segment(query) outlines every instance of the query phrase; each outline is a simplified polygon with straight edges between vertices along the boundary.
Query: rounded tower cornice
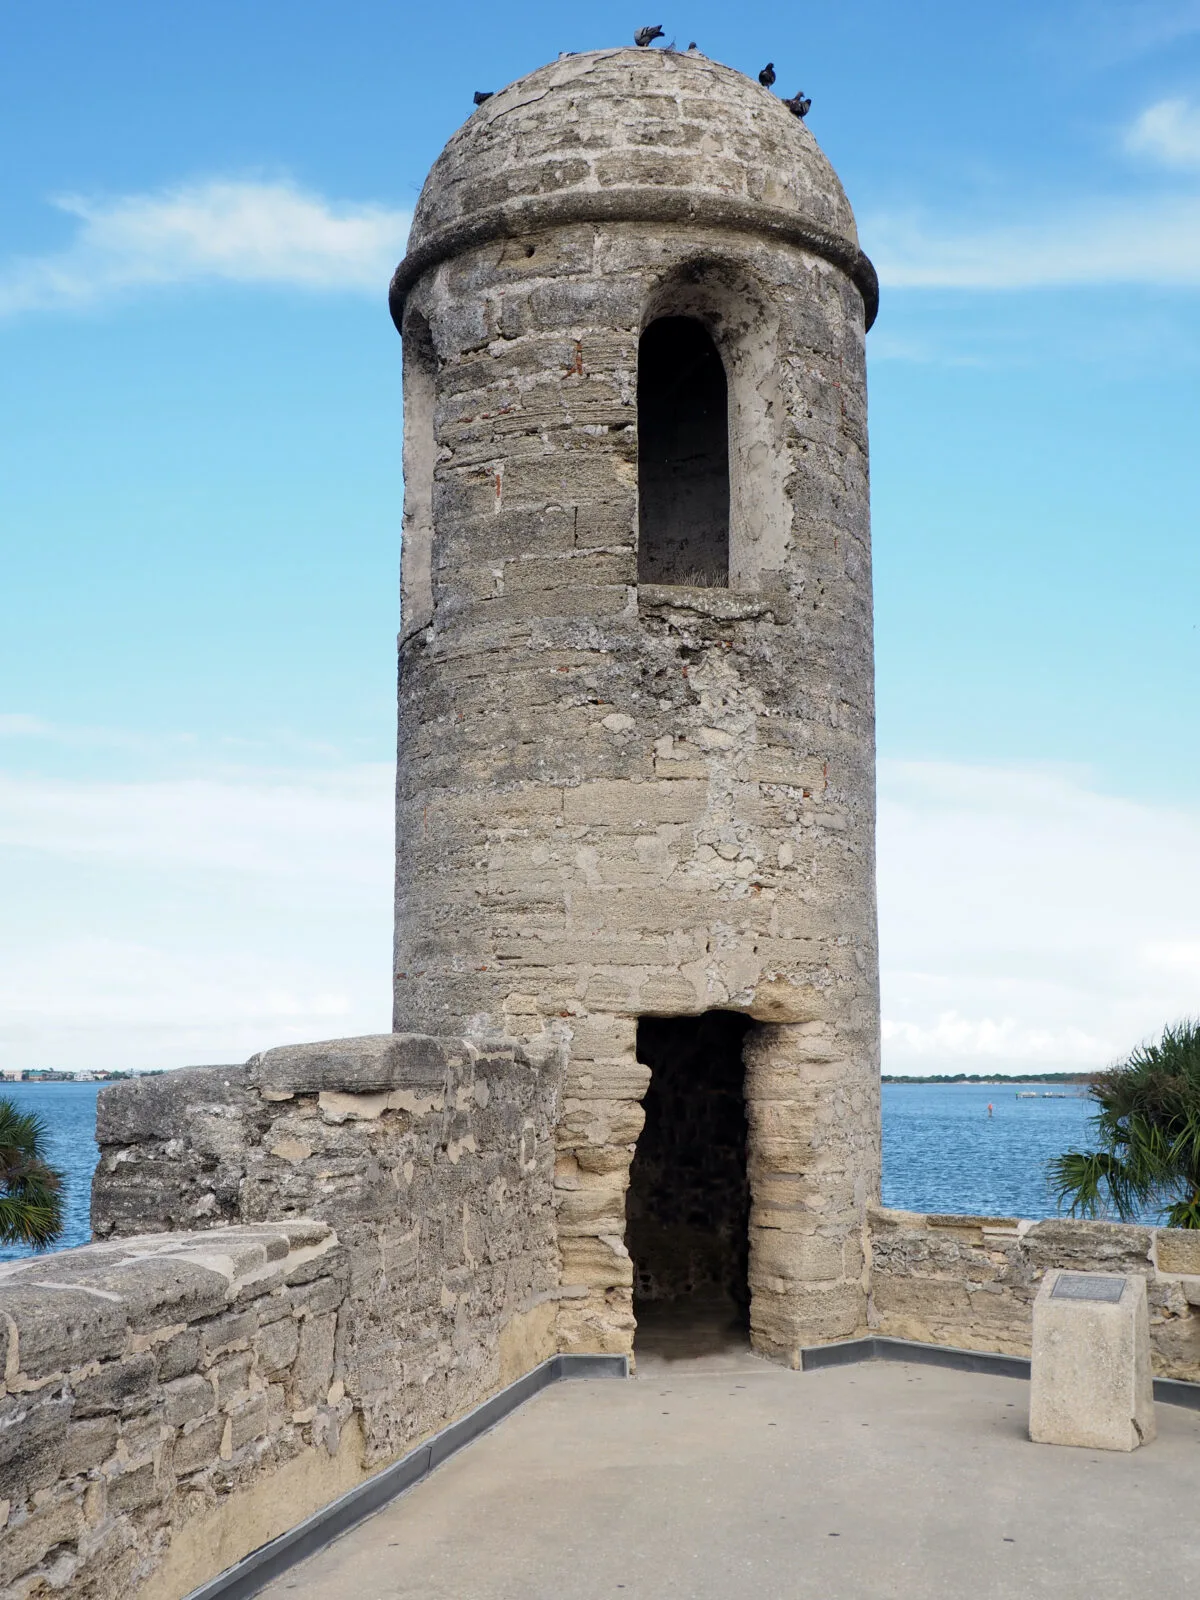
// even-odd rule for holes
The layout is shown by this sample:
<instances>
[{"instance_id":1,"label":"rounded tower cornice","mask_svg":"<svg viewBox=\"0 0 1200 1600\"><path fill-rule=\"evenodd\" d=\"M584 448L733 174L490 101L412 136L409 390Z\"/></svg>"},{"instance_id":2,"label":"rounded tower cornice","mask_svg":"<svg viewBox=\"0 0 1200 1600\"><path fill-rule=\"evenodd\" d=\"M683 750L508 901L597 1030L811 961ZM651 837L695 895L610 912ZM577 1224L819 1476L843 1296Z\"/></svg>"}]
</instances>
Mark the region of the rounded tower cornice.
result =
<instances>
[{"instance_id":1,"label":"rounded tower cornice","mask_svg":"<svg viewBox=\"0 0 1200 1600\"><path fill-rule=\"evenodd\" d=\"M399 328L407 293L426 272L466 250L556 227L583 224L674 223L769 237L807 250L844 271L862 293L865 327L872 325L879 302L876 271L859 246L853 214L838 178L807 127L779 99L741 73L696 54L620 48L565 57L530 74L490 97L449 141L426 180L416 209L407 253L392 281L389 305Z\"/></svg>"}]
</instances>

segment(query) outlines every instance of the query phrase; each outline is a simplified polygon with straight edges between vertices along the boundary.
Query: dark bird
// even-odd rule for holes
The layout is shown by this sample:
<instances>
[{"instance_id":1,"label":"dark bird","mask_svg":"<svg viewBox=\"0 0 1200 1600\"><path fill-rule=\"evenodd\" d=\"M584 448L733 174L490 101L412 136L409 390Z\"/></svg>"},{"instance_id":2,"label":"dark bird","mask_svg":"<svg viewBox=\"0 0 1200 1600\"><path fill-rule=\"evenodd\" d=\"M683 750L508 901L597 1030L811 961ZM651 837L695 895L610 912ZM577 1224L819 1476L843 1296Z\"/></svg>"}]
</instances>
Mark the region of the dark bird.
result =
<instances>
[{"instance_id":1,"label":"dark bird","mask_svg":"<svg viewBox=\"0 0 1200 1600\"><path fill-rule=\"evenodd\" d=\"M785 98L782 102L793 115L799 119L804 120L812 104L811 98L805 97L801 91L790 99Z\"/></svg>"},{"instance_id":2,"label":"dark bird","mask_svg":"<svg viewBox=\"0 0 1200 1600\"><path fill-rule=\"evenodd\" d=\"M473 98L474 103L477 107L481 105L488 99L492 97L494 91L475 91Z\"/></svg>"},{"instance_id":3,"label":"dark bird","mask_svg":"<svg viewBox=\"0 0 1200 1600\"><path fill-rule=\"evenodd\" d=\"M640 27L634 34L634 42L637 47L642 48L648 47L656 39L664 36L664 28L660 25Z\"/></svg>"},{"instance_id":4,"label":"dark bird","mask_svg":"<svg viewBox=\"0 0 1200 1600\"><path fill-rule=\"evenodd\" d=\"M697 42L693 41L688 44L688 53L698 50Z\"/></svg>"},{"instance_id":5,"label":"dark bird","mask_svg":"<svg viewBox=\"0 0 1200 1600\"><path fill-rule=\"evenodd\" d=\"M770 90L776 81L776 75L773 62L768 62L764 68L758 73L758 80L763 87Z\"/></svg>"}]
</instances>

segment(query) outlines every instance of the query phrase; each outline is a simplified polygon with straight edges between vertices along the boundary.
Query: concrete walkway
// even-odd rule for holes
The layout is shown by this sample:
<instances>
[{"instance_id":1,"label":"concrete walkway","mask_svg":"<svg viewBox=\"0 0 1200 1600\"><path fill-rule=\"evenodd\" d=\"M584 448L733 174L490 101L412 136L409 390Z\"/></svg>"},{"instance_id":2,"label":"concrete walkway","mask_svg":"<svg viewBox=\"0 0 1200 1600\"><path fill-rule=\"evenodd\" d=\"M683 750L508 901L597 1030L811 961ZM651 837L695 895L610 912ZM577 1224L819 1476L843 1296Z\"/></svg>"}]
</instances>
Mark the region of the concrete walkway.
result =
<instances>
[{"instance_id":1,"label":"concrete walkway","mask_svg":"<svg viewBox=\"0 0 1200 1600\"><path fill-rule=\"evenodd\" d=\"M1180 1600L1200 1593L1200 1413L1158 1406L1159 1440L1130 1456L1032 1445L1025 1436L1028 1384L1015 1380L884 1362L797 1375L744 1354L685 1361L644 1360L638 1379L562 1383L543 1393L396 1502L262 1592L279 1600L664 1600L792 1600L1001 1600L1043 1596L1064 1600Z\"/></svg>"}]
</instances>

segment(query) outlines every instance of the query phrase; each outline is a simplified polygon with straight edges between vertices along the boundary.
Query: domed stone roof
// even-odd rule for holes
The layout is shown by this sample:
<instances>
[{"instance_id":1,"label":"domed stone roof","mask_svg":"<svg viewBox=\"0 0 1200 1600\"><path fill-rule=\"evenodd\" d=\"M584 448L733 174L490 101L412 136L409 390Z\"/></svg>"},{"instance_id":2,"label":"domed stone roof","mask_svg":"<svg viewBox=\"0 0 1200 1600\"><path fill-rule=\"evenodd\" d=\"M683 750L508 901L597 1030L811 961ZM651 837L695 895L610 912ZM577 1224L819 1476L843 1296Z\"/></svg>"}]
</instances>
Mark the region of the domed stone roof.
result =
<instances>
[{"instance_id":1,"label":"domed stone roof","mask_svg":"<svg viewBox=\"0 0 1200 1600\"><path fill-rule=\"evenodd\" d=\"M398 317L406 291L430 265L490 238L519 236L542 227L589 221L691 222L772 235L790 240L835 262L853 278L863 293L868 327L874 316L878 292L874 271L859 248L853 214L841 184L807 126L789 112L780 99L743 74L699 55L629 47L570 55L535 71L490 97L452 137L430 171L417 205L406 257L393 280L393 311Z\"/></svg>"}]
</instances>

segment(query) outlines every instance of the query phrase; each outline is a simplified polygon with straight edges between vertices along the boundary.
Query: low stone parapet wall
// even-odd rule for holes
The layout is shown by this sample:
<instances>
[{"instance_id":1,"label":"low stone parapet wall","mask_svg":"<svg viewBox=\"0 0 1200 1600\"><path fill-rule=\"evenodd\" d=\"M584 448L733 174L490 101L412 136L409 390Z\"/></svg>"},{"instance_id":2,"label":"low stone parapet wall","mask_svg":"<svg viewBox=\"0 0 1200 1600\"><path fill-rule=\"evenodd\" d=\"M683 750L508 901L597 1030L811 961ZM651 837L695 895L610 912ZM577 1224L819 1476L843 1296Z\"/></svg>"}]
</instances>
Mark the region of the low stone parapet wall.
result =
<instances>
[{"instance_id":1,"label":"low stone parapet wall","mask_svg":"<svg viewBox=\"0 0 1200 1600\"><path fill-rule=\"evenodd\" d=\"M1050 1268L1139 1274L1147 1279L1154 1371L1161 1376L1200 1381L1200 1234L1132 1225L1064 1219L1034 1222L1017 1219L923 1214L877 1208L869 1212L870 1284L869 1318L872 1331L898 1338L1020 1355L1031 1352L1032 1304L1043 1276Z\"/></svg>"},{"instance_id":2,"label":"low stone parapet wall","mask_svg":"<svg viewBox=\"0 0 1200 1600\"><path fill-rule=\"evenodd\" d=\"M4 1397L0 1404L0 1589L6 1595L60 1591L76 1596L176 1596L339 1493L362 1475L362 1429L337 1371L349 1288L349 1259L334 1230L320 1222L298 1220L268 1227L229 1228L198 1235L169 1234L88 1247L0 1267L0 1337L4 1345Z\"/></svg>"},{"instance_id":3,"label":"low stone parapet wall","mask_svg":"<svg viewBox=\"0 0 1200 1600\"><path fill-rule=\"evenodd\" d=\"M554 1221L554 1132L562 1067L557 1057L534 1058L517 1044L397 1034L269 1050L238 1069L203 1068L117 1085L100 1096L97 1131L101 1154L93 1185L92 1222L98 1237L157 1228L195 1228L314 1215L334 1227L347 1254L351 1286L343 1357L347 1385L362 1416L368 1463L379 1466L554 1350L553 1327L559 1271Z\"/></svg>"},{"instance_id":4,"label":"low stone parapet wall","mask_svg":"<svg viewBox=\"0 0 1200 1600\"><path fill-rule=\"evenodd\" d=\"M553 1353L559 1270L554 1231L554 1135L562 1063L512 1045L393 1035L271 1050L241 1068L203 1068L117 1085L100 1095L92 1222L102 1243L0 1267L0 1352L8 1351L0 1426L0 1500L7 1500L7 1524L0 1533L0 1598L57 1589L84 1600L174 1600L299 1521Z\"/></svg>"}]
</instances>

